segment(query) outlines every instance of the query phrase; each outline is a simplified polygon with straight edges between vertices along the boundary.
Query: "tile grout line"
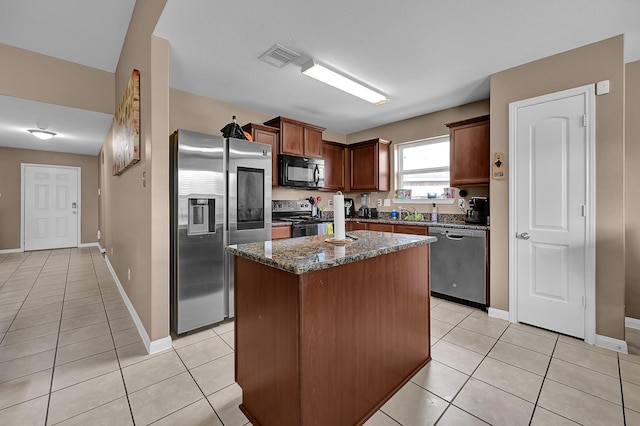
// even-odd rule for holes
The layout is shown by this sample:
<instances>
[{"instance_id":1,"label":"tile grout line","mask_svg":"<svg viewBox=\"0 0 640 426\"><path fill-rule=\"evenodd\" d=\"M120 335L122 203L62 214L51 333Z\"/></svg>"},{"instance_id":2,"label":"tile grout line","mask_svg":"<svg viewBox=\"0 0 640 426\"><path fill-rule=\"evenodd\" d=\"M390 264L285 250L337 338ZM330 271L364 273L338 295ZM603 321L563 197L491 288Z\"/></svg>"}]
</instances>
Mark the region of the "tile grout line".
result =
<instances>
[{"instance_id":1,"label":"tile grout line","mask_svg":"<svg viewBox=\"0 0 640 426\"><path fill-rule=\"evenodd\" d=\"M52 368L50 385L48 395L47 402L47 406L45 416L45 425L48 424L50 406L51 404L51 400L53 384L55 373L56 361L58 349L58 344L60 336L60 329L62 320L62 316L64 311L64 294L66 294L67 281L70 261L71 259L71 252L69 252L69 258L67 264L67 272L65 280L65 284L64 289L62 306L60 312L60 321L58 325L58 331L56 339L56 343L53 362ZM47 259L51 256L51 252L47 258ZM46 265L46 261L43 267Z\"/></svg>"},{"instance_id":2,"label":"tile grout line","mask_svg":"<svg viewBox=\"0 0 640 426\"><path fill-rule=\"evenodd\" d=\"M198 388L202 394L204 398L212 409L216 416L219 420L222 425L225 425L222 419L211 403L206 395L197 381L193 376L190 369L189 369L177 350L174 349L172 344L172 349L176 354L195 384ZM215 392L217 392L227 388L232 385L229 385ZM214 332L219 339L220 337L214 330ZM235 353L235 349L233 349L233 353ZM223 356L216 358L217 360ZM211 362L216 359L208 361ZM234 376L234 384L235 382L235 378ZM193 344L198 343L197 341ZM222 339L224 343L224 339ZM225 356L227 355L222 355ZM198 367L193 367L196 368Z\"/></svg>"},{"instance_id":3,"label":"tile grout line","mask_svg":"<svg viewBox=\"0 0 640 426\"><path fill-rule=\"evenodd\" d=\"M460 393L470 380L475 372L488 356L488 354L495 346L499 340L509 327L508 325L502 332L491 347L483 357L482 359L474 369L468 376L468 377L456 393L451 399L447 407L436 421L435 424L439 422L452 405L458 409L481 421L488 423L482 419L471 413L453 404L453 403ZM441 340L447 335L454 329L458 327L464 320L470 317L473 313L472 311L463 319L450 330L442 336ZM487 383L490 387L492 385ZM456 344L451 342L447 343ZM466 350L467 348L462 347ZM460 371L455 369L453 370ZM462 372L460 373L467 374ZM470 331L472 330L467 330ZM482 333L477 333L480 334ZM491 336L486 336L489 337ZM455 345L458 346L460 345ZM471 351L474 352L476 351ZM451 368L453 367L448 367ZM535 411L535 406L534 409Z\"/></svg>"},{"instance_id":4,"label":"tile grout line","mask_svg":"<svg viewBox=\"0 0 640 426\"><path fill-rule=\"evenodd\" d=\"M553 355L556 349L557 345L559 341L559 334L556 338L553 349L549 357L549 361L547 365L539 391L534 404L534 410L532 413L529 423L531 425L536 411L542 390L547 379L548 372L550 368L550 365L553 359ZM565 418L565 417L558 414L559 413L553 413ZM567 419L570 420L572 419Z\"/></svg>"},{"instance_id":5,"label":"tile grout line","mask_svg":"<svg viewBox=\"0 0 640 426\"><path fill-rule=\"evenodd\" d=\"M123 368L120 362L120 357L118 353L116 343L114 338L113 333L107 312L106 306L104 304L103 293L102 288L99 283L97 279L97 274L95 268L95 262L92 254L90 253L91 257L93 270L96 277L96 281L102 302L104 310L105 316L107 319L107 326L108 326L113 344L113 350L116 356L117 363L124 389L125 395L129 409L129 414L133 424L135 426L135 420L129 397L129 394L123 372ZM107 403L113 402L112 400ZM97 406L92 409L98 408Z\"/></svg>"}]
</instances>

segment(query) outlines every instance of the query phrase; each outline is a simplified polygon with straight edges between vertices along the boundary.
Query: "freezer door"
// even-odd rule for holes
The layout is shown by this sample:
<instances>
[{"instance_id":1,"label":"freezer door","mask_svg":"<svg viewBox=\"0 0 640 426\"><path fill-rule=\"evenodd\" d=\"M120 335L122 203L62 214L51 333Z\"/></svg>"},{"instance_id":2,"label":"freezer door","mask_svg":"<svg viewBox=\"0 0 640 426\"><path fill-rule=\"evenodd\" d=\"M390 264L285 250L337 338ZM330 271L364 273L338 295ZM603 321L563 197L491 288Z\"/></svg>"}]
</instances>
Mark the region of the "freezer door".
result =
<instances>
[{"instance_id":1,"label":"freezer door","mask_svg":"<svg viewBox=\"0 0 640 426\"><path fill-rule=\"evenodd\" d=\"M228 139L228 236L227 245L238 244L271 240L271 210L272 154L270 145L235 139ZM233 256L225 252L227 257L226 268L228 278L227 299L227 316L234 317L233 299L234 283Z\"/></svg>"},{"instance_id":2,"label":"freezer door","mask_svg":"<svg viewBox=\"0 0 640 426\"><path fill-rule=\"evenodd\" d=\"M224 263L224 238L225 175L223 165L224 139L190 131L178 130L172 138L171 233L171 306L171 317L172 329L179 334L223 320L225 316Z\"/></svg>"}]
</instances>

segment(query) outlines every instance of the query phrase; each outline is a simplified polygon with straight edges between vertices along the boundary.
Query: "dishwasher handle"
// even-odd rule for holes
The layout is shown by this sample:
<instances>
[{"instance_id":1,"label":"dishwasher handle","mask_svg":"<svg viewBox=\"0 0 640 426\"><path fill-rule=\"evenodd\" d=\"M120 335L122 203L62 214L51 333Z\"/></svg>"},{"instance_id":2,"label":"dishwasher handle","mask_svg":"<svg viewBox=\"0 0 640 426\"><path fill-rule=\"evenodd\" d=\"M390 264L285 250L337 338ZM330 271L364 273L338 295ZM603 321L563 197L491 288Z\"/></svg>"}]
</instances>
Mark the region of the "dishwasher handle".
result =
<instances>
[{"instance_id":1,"label":"dishwasher handle","mask_svg":"<svg viewBox=\"0 0 640 426\"><path fill-rule=\"evenodd\" d=\"M445 235L447 239L451 240L458 241L462 240L464 237L463 235L458 235L446 233Z\"/></svg>"}]
</instances>

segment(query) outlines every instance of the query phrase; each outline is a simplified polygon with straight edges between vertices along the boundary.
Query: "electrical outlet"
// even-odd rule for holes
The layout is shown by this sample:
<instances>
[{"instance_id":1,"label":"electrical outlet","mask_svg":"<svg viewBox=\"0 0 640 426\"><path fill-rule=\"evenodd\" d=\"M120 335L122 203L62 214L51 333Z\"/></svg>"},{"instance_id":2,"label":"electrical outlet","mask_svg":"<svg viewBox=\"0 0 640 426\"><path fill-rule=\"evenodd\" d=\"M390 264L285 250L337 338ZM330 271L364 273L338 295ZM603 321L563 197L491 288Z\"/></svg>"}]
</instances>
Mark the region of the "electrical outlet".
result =
<instances>
[{"instance_id":1,"label":"electrical outlet","mask_svg":"<svg viewBox=\"0 0 640 426\"><path fill-rule=\"evenodd\" d=\"M128 277L128 281L131 281L131 271L129 267L127 270Z\"/></svg>"},{"instance_id":2,"label":"electrical outlet","mask_svg":"<svg viewBox=\"0 0 640 426\"><path fill-rule=\"evenodd\" d=\"M329 207L333 206L333 201L332 199L328 199L328 205Z\"/></svg>"},{"instance_id":3,"label":"electrical outlet","mask_svg":"<svg viewBox=\"0 0 640 426\"><path fill-rule=\"evenodd\" d=\"M389 199L384 199L384 206L390 206L391 204L391 200Z\"/></svg>"},{"instance_id":4,"label":"electrical outlet","mask_svg":"<svg viewBox=\"0 0 640 426\"><path fill-rule=\"evenodd\" d=\"M461 198L462 199L458 199L458 206L459 208L464 210L465 208L465 199Z\"/></svg>"},{"instance_id":5,"label":"electrical outlet","mask_svg":"<svg viewBox=\"0 0 640 426\"><path fill-rule=\"evenodd\" d=\"M382 199L377 199L377 205L378 207L382 206Z\"/></svg>"}]
</instances>

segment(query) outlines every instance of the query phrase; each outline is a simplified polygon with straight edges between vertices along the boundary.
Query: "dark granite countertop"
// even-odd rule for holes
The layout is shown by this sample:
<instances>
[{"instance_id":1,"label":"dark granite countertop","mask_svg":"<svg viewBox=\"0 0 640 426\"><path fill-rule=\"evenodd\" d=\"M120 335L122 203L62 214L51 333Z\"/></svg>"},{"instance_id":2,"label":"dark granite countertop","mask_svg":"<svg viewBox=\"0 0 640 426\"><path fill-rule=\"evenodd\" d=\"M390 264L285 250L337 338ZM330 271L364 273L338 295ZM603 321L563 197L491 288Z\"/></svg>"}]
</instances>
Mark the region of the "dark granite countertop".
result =
<instances>
[{"instance_id":1,"label":"dark granite countertop","mask_svg":"<svg viewBox=\"0 0 640 426\"><path fill-rule=\"evenodd\" d=\"M392 224L411 225L429 227L439 227L463 229L490 230L490 226L482 225L467 224L463 222L438 222L418 221L414 221L382 218L374 219L351 218L347 218L346 221L355 221L365 223L377 223Z\"/></svg>"},{"instance_id":2,"label":"dark granite countertop","mask_svg":"<svg viewBox=\"0 0 640 426\"><path fill-rule=\"evenodd\" d=\"M286 221L279 221L281 220L272 222L272 227L280 227L291 226L292 224L292 222Z\"/></svg>"},{"instance_id":3,"label":"dark granite countertop","mask_svg":"<svg viewBox=\"0 0 640 426\"><path fill-rule=\"evenodd\" d=\"M437 241L435 237L389 233L370 231L350 231L349 234L359 238L346 245L335 245L325 241L331 235L303 237L227 246L226 250L237 256L242 257L298 275L369 258Z\"/></svg>"}]
</instances>

